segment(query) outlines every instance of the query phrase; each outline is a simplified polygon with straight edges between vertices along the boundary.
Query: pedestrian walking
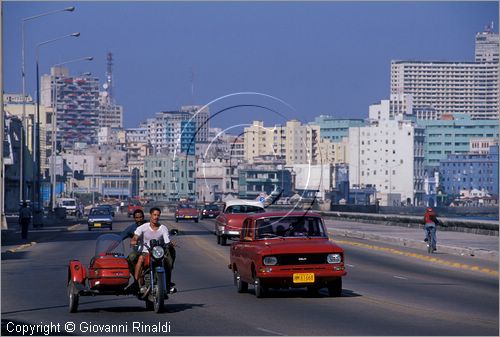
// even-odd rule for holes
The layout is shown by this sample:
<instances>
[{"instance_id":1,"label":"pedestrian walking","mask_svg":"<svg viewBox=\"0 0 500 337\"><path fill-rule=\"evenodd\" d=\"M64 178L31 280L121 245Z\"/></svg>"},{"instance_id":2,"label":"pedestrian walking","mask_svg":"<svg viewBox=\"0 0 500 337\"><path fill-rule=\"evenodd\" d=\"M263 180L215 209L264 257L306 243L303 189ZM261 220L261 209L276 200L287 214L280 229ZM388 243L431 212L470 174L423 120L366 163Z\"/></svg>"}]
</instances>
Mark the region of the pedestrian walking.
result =
<instances>
[{"instance_id":1,"label":"pedestrian walking","mask_svg":"<svg viewBox=\"0 0 500 337\"><path fill-rule=\"evenodd\" d=\"M20 207L19 216L19 220L18 220L21 227L21 239L26 240L28 236L28 228L31 221L32 215L32 213L28 206L27 202L23 202L21 209Z\"/></svg>"}]
</instances>

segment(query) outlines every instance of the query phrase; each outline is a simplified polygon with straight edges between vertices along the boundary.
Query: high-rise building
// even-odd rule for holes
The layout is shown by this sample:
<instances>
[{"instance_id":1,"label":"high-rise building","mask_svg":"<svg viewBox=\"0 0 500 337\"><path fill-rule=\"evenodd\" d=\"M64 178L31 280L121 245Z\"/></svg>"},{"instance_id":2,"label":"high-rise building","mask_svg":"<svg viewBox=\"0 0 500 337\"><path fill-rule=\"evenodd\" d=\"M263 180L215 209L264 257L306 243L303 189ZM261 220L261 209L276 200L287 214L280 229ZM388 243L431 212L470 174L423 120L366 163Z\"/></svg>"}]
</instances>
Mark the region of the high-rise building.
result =
<instances>
[{"instance_id":1,"label":"high-rise building","mask_svg":"<svg viewBox=\"0 0 500 337\"><path fill-rule=\"evenodd\" d=\"M499 90L498 81L499 63L498 59L499 47L499 36L491 31L476 34L476 62L418 61L403 61L397 60L391 62L391 94L411 94L413 98L413 105L415 109L430 108L435 108L437 118L444 114L452 114L459 113L468 114L475 119L499 119Z\"/></svg>"},{"instance_id":2,"label":"high-rise building","mask_svg":"<svg viewBox=\"0 0 500 337\"><path fill-rule=\"evenodd\" d=\"M62 67L52 67L51 74L42 76L41 95L41 101L42 105L55 108L55 115L57 122L57 141L63 148L68 149L73 148L75 143L97 144L99 98L98 79L87 74L76 76L70 76L68 68Z\"/></svg>"},{"instance_id":3,"label":"high-rise building","mask_svg":"<svg viewBox=\"0 0 500 337\"><path fill-rule=\"evenodd\" d=\"M485 28L485 31L476 34L475 55L475 62L499 62L499 34L495 34L493 31L493 21L490 25Z\"/></svg>"}]
</instances>

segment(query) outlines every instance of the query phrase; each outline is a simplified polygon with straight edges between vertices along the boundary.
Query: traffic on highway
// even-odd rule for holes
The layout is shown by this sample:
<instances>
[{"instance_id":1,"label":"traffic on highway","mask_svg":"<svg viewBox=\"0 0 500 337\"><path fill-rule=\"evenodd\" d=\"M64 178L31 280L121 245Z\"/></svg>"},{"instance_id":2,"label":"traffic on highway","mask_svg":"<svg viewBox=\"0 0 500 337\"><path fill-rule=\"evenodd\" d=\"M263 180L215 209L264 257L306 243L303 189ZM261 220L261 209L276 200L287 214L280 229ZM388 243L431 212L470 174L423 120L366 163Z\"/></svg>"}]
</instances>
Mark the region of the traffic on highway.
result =
<instances>
[{"instance_id":1,"label":"traffic on highway","mask_svg":"<svg viewBox=\"0 0 500 337\"><path fill-rule=\"evenodd\" d=\"M117 235L133 222L125 212L114 215L112 232L108 228L89 230L85 219L69 218L64 226L45 227L34 235L33 244L2 249L2 335L11 335L227 335L498 335L498 263L445 254L433 254L433 258L450 261L448 266L415 257L426 252L410 248L386 249L387 245L360 239L346 239L331 234L331 225L327 225L319 215L312 213L307 214L264 212L249 214L242 223L240 237L228 239L225 245L216 243L214 227L216 220L200 218L198 222L176 222L174 213L163 212L159 221L170 229L179 229L175 239L177 256L172 276L178 291L174 294L165 294L162 310L155 314L150 306L132 296L120 296L110 293L99 296L80 296L77 311L68 294L68 269L70 260L78 260L93 282L92 291L108 288L95 284L103 279L94 278L96 243L102 235ZM112 258L124 259L130 251L129 241L125 240L123 254L112 248ZM477 270L460 268L456 265L480 264ZM480 272L486 267L497 271L492 273Z\"/></svg>"}]
</instances>

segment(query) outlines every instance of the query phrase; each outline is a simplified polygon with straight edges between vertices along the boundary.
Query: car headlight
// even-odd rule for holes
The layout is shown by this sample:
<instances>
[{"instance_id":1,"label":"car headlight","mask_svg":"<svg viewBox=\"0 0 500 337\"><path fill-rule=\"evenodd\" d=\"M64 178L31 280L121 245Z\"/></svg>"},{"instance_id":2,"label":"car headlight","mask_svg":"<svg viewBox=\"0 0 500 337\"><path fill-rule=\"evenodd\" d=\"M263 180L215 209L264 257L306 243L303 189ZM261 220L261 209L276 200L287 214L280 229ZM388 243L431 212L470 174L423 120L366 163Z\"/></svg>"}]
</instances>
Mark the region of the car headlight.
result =
<instances>
[{"instance_id":1,"label":"car headlight","mask_svg":"<svg viewBox=\"0 0 500 337\"><path fill-rule=\"evenodd\" d=\"M160 246L154 246L152 250L152 254L155 259L161 259L164 255L164 249Z\"/></svg>"},{"instance_id":2,"label":"car headlight","mask_svg":"<svg viewBox=\"0 0 500 337\"><path fill-rule=\"evenodd\" d=\"M336 253L334 254L328 254L327 258L327 262L330 264L342 263L342 259L341 254Z\"/></svg>"},{"instance_id":3,"label":"car headlight","mask_svg":"<svg viewBox=\"0 0 500 337\"><path fill-rule=\"evenodd\" d=\"M264 256L263 263L265 265L276 265L277 263L278 262L276 257L274 256L266 256L265 258Z\"/></svg>"}]
</instances>

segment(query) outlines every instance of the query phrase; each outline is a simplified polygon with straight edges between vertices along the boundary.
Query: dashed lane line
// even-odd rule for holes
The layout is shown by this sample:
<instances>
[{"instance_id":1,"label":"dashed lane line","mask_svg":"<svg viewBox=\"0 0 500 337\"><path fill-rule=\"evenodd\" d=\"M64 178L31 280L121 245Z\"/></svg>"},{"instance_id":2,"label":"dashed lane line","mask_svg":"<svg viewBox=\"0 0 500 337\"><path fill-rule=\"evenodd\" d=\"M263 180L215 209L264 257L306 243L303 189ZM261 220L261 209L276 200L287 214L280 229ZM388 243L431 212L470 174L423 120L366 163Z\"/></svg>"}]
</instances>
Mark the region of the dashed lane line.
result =
<instances>
[{"instance_id":1,"label":"dashed lane line","mask_svg":"<svg viewBox=\"0 0 500 337\"><path fill-rule=\"evenodd\" d=\"M452 262L448 261L428 255L421 254L408 252L393 248L377 246L375 245L350 241L346 240L331 240L336 243L341 244L354 246L380 251L382 251L398 255L406 256L447 266L471 271L479 272L487 274L494 276L498 276L499 272L495 270L488 268L484 268L477 266L456 262Z\"/></svg>"}]
</instances>

